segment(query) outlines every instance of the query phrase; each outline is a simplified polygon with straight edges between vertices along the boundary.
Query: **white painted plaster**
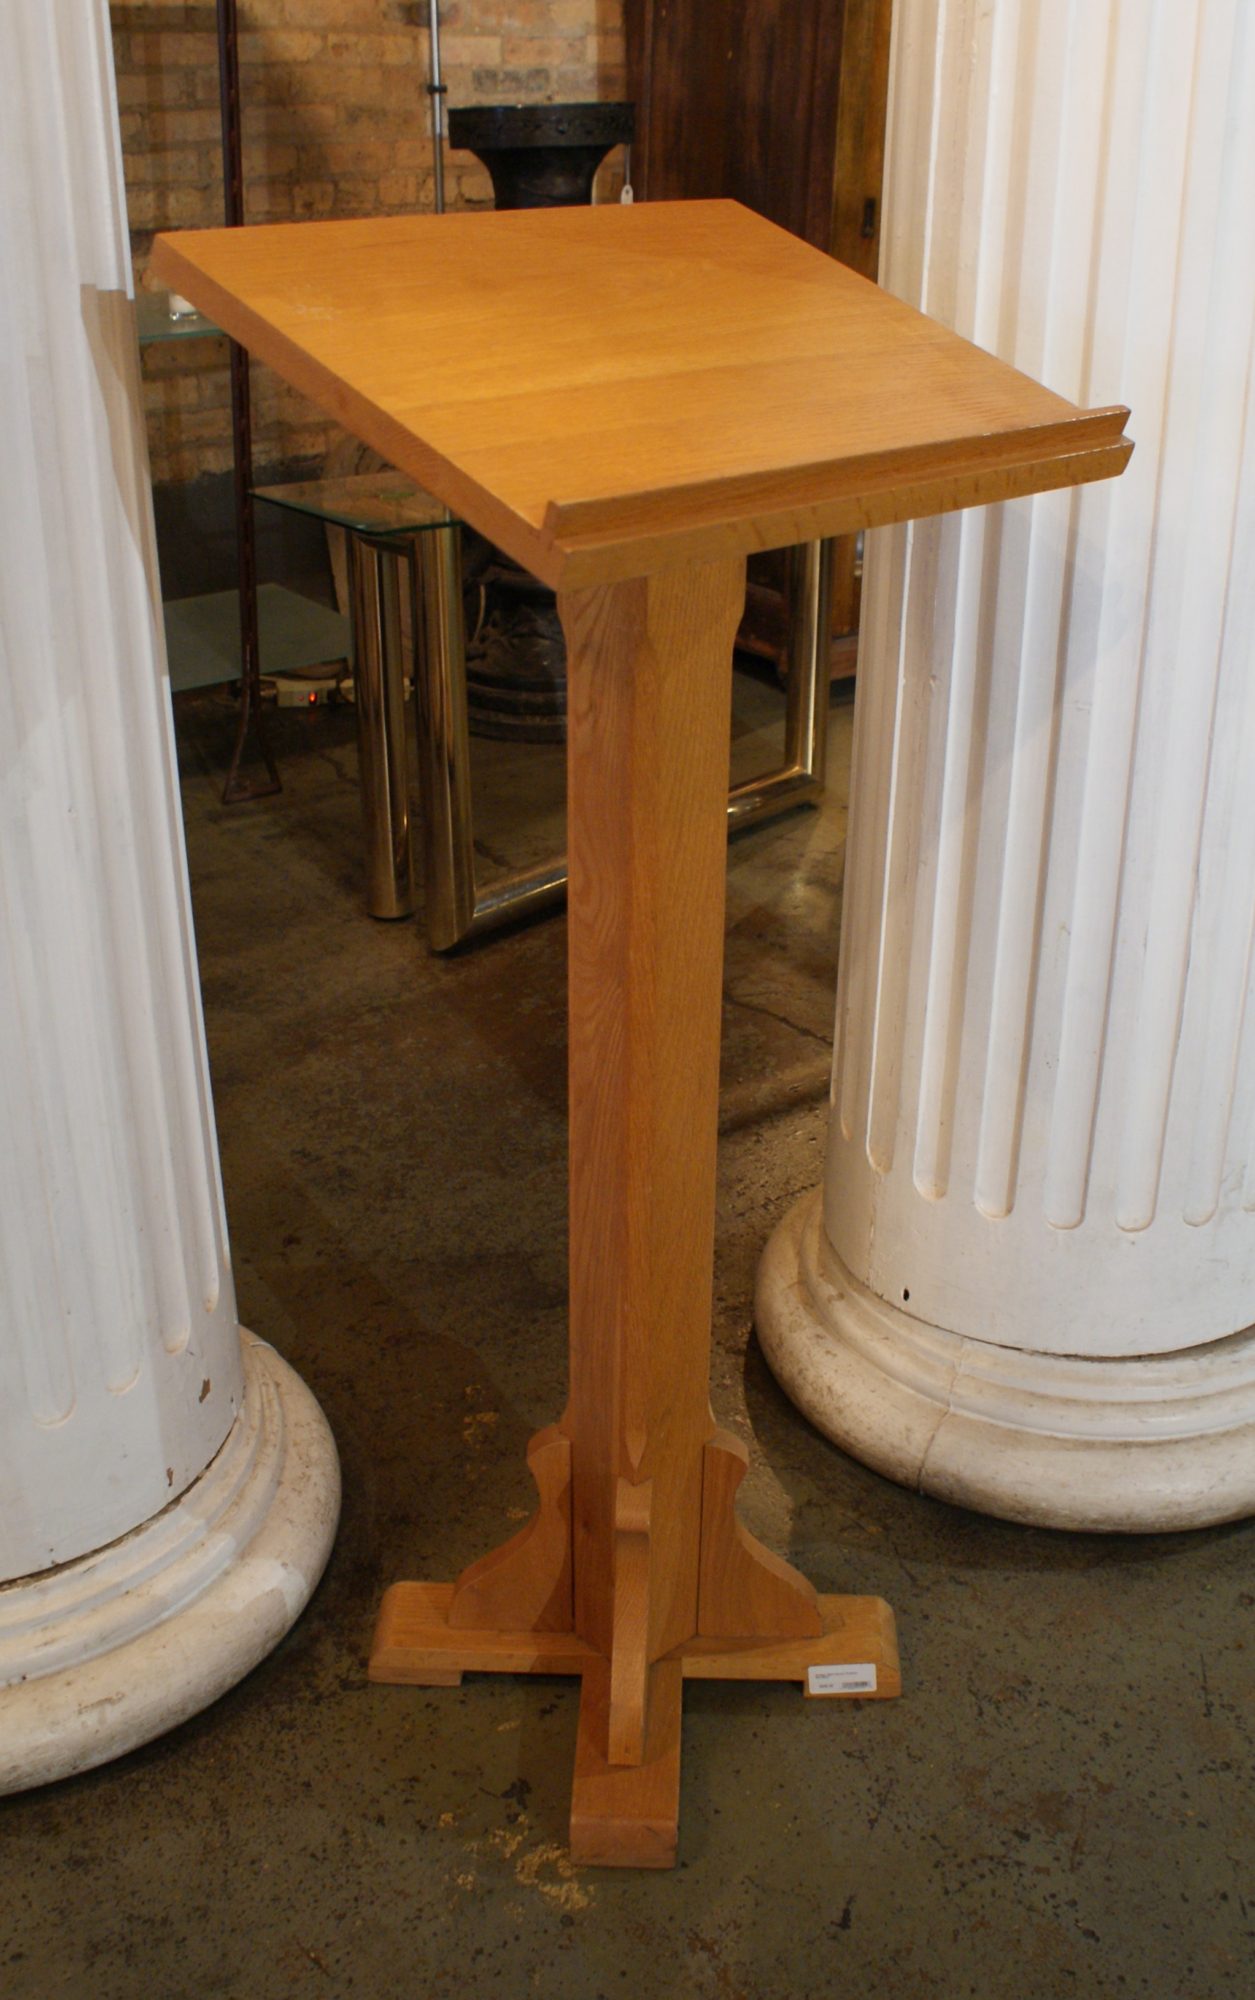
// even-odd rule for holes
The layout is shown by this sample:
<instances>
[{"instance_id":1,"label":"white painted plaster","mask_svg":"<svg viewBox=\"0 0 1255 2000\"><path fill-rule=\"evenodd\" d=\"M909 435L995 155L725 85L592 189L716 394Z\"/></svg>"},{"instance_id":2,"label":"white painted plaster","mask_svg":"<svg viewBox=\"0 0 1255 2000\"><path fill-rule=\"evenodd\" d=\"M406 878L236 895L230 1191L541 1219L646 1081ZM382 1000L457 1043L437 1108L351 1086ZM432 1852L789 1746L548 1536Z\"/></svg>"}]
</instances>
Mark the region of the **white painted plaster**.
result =
<instances>
[{"instance_id":1,"label":"white painted plaster","mask_svg":"<svg viewBox=\"0 0 1255 2000\"><path fill-rule=\"evenodd\" d=\"M1006 1351L1139 1365L1241 1338L1255 1320L1255 1010L1249 1006L1255 902L1255 424L1254 11L1234 0L1152 6L1113 0L900 0L895 16L882 283L1083 405L1128 402L1136 453L1121 480L869 536L833 1093L823 1198L826 1246L855 1285L914 1326ZM837 1370L856 1311L826 1294L838 1333ZM780 1367L783 1318L767 1303ZM1089 1477L1083 1455L1068 1458L1073 1483ZM1201 1464L1196 1518L1208 1518Z\"/></svg>"},{"instance_id":2,"label":"white painted plaster","mask_svg":"<svg viewBox=\"0 0 1255 2000\"><path fill-rule=\"evenodd\" d=\"M10 1723L22 1684L39 1689L64 1736L37 1753L27 1724L0 1727L11 1783L82 1766L139 1741L137 1715L175 1720L238 1676L297 1614L325 1558L335 1514L334 1453L301 1385L254 1365L246 1396L201 1019L159 606L106 0L13 0L0 11L0 270L0 428L5 440L4 526L0 546L0 1579L0 1673ZM101 1699L89 1731L50 1695L54 1683L110 1688L124 1666L140 1679ZM204 1617L210 1593L240 1617L238 1630ZM276 1396L288 1408L287 1443L270 1443ZM263 1552L273 1559L263 1615L257 1585Z\"/></svg>"}]
</instances>

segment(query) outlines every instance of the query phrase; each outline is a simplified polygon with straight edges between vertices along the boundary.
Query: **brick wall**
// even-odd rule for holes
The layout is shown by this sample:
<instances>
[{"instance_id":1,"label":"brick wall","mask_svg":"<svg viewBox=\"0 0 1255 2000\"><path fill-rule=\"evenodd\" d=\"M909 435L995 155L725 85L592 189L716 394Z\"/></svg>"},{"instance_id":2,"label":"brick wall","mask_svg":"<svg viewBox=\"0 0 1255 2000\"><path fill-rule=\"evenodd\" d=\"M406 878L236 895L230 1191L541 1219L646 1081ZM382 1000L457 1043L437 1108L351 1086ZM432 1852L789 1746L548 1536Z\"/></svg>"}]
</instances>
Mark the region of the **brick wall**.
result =
<instances>
[{"instance_id":1,"label":"brick wall","mask_svg":"<svg viewBox=\"0 0 1255 2000\"><path fill-rule=\"evenodd\" d=\"M433 206L428 110L428 0L239 0L246 215L251 222L406 212ZM213 226L223 221L215 7L204 0L111 0L116 73L136 280L142 285L153 233L162 228ZM618 98L625 94L621 0L440 0L442 60L450 105ZM153 478L159 484L224 472L231 466L228 383L221 340L166 343L145 350L144 373ZM318 470L329 452L342 451L342 433L263 367L254 367L254 465L294 477ZM446 150L446 206L488 206L492 199L487 173L471 156Z\"/></svg>"}]
</instances>

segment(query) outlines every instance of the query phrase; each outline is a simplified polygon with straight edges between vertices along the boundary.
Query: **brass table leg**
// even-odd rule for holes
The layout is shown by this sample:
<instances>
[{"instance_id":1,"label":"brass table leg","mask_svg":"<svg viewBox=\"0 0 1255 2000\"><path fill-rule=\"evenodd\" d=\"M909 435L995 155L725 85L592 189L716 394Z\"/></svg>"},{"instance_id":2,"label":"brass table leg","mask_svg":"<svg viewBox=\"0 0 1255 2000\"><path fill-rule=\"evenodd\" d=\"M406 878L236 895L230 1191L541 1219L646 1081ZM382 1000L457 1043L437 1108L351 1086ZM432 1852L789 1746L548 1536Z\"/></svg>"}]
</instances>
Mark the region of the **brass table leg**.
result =
<instances>
[{"instance_id":1,"label":"brass table leg","mask_svg":"<svg viewBox=\"0 0 1255 2000\"><path fill-rule=\"evenodd\" d=\"M408 544L353 532L347 535L354 657L355 699L366 860L368 913L378 919L396 919L413 914L415 902L404 706L404 673L400 616L402 563L408 576Z\"/></svg>"},{"instance_id":2,"label":"brass table leg","mask_svg":"<svg viewBox=\"0 0 1255 2000\"><path fill-rule=\"evenodd\" d=\"M505 875L483 890L476 890L472 817L459 528L455 524L416 535L406 548L417 564L422 636L415 669L420 782L424 827L427 940L434 951L444 951L507 923L518 922L562 903L567 892L566 856ZM827 638L829 619L832 541L813 541L791 551L789 672L786 701L784 762L779 768L733 787L728 798L728 823L733 830L819 799L823 794L829 691Z\"/></svg>"},{"instance_id":3,"label":"brass table leg","mask_svg":"<svg viewBox=\"0 0 1255 2000\"><path fill-rule=\"evenodd\" d=\"M505 921L518 921L563 901L566 878L565 858L508 874L482 893L476 890L470 779L460 529L456 523L417 535L413 547L418 573L422 642L415 668L420 781L425 847L426 922L430 948L442 952Z\"/></svg>"},{"instance_id":4,"label":"brass table leg","mask_svg":"<svg viewBox=\"0 0 1255 2000\"><path fill-rule=\"evenodd\" d=\"M745 827L799 805L817 802L824 792L828 717L830 703L829 646L833 541L825 540L800 544L789 551L789 624L784 761L778 769L733 787L728 796L729 828Z\"/></svg>"}]
</instances>

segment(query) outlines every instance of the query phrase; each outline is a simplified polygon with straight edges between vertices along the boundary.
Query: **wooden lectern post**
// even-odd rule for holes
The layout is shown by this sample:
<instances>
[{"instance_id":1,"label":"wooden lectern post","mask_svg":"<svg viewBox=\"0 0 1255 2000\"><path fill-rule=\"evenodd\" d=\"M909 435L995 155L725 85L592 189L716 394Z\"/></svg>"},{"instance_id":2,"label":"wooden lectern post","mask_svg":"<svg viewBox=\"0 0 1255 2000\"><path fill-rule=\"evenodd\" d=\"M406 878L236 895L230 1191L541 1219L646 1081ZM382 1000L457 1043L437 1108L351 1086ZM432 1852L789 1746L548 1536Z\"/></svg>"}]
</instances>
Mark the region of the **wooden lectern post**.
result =
<instances>
[{"instance_id":1,"label":"wooden lectern post","mask_svg":"<svg viewBox=\"0 0 1255 2000\"><path fill-rule=\"evenodd\" d=\"M747 552L1111 475L1128 460L1124 409L1082 412L730 202L274 226L159 238L153 263L161 277L557 590L568 650L571 1353L568 1409L528 1450L540 1504L529 1525L450 1584L396 1583L384 1597L369 1668L373 1680L453 1686L465 1670L580 1674L583 1681L570 1832L576 1861L664 1868L676 1859L683 1678L796 1678L812 1691L894 1696L900 1687L892 1614L878 1598L823 1597L735 1519L745 1449L715 1427L708 1400L731 665Z\"/></svg>"}]
</instances>

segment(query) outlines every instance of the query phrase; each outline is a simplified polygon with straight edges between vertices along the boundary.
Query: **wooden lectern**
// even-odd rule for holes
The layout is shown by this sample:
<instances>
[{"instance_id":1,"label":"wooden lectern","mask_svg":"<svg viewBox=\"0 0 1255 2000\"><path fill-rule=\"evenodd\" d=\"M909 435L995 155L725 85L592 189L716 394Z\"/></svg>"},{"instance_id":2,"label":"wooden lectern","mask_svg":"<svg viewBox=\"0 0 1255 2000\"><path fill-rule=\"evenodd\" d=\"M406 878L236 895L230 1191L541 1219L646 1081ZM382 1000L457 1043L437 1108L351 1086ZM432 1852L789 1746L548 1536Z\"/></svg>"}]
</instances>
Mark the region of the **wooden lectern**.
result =
<instances>
[{"instance_id":1,"label":"wooden lectern","mask_svg":"<svg viewBox=\"0 0 1255 2000\"><path fill-rule=\"evenodd\" d=\"M374 1680L456 1685L464 1670L579 1674L583 1678L570 1835L576 1861L662 1867L676 1858L683 1678L799 1678L812 1690L899 1692L892 1614L878 1599L825 1597L739 1526L733 1503L747 1454L714 1424L708 1398L731 666L747 553L1110 476L1128 460L1124 408L1082 412L736 204L724 201L281 225L159 237L153 268L228 332L557 591L569 654L570 1394L565 1414L529 1447L540 1507L528 1527L450 1584L396 1583L384 1598L369 1669Z\"/></svg>"}]
</instances>

